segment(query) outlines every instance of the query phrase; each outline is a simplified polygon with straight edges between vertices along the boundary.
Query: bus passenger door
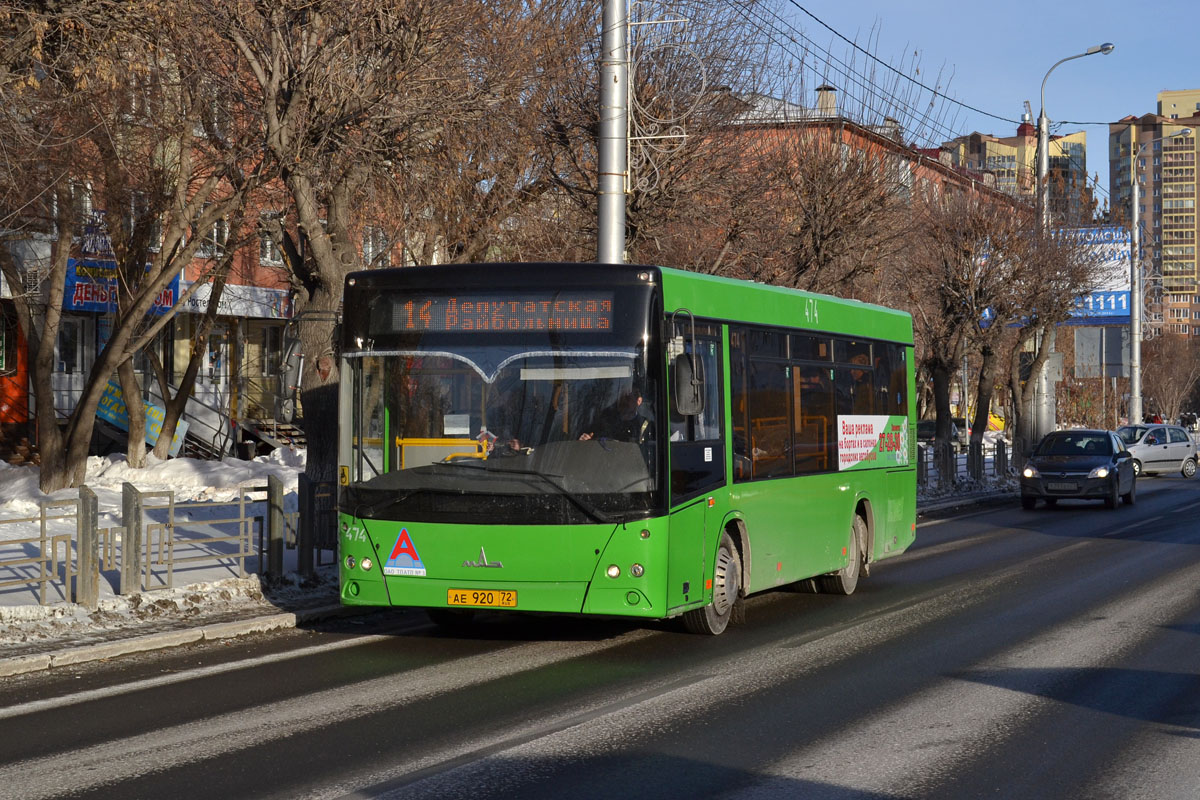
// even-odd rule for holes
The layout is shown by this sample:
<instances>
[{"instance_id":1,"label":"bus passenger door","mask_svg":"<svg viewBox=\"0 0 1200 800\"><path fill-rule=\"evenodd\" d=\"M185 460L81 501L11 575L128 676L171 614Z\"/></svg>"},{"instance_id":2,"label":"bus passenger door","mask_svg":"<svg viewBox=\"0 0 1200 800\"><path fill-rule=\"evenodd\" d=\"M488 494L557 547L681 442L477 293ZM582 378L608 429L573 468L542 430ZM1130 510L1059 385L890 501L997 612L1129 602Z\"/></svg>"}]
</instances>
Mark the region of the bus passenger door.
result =
<instances>
[{"instance_id":1,"label":"bus passenger door","mask_svg":"<svg viewBox=\"0 0 1200 800\"><path fill-rule=\"evenodd\" d=\"M704 407L698 415L681 416L672 411L670 417L670 475L671 509L669 538L667 610L695 602L703 597L705 576L712 566L707 563L716 545L720 515L725 507L716 508L712 493L726 484L725 452L722 418L721 334L716 326L696 323L696 355L702 366ZM668 386L673 386L674 374L669 374ZM686 353L692 350L690 340L686 346Z\"/></svg>"}]
</instances>

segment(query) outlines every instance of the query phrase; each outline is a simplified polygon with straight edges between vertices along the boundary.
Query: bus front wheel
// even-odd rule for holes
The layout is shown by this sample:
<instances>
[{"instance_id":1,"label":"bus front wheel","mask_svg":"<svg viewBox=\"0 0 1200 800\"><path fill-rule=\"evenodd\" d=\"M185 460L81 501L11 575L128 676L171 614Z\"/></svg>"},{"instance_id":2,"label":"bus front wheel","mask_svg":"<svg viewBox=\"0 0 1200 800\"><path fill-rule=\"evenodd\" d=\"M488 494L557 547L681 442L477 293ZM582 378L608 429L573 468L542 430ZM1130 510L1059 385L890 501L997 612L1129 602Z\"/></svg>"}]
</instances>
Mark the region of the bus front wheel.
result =
<instances>
[{"instance_id":1,"label":"bus front wheel","mask_svg":"<svg viewBox=\"0 0 1200 800\"><path fill-rule=\"evenodd\" d=\"M713 583L713 598L711 603L703 608L685 612L683 619L686 628L689 632L708 635L718 635L726 629L733 614L740 590L741 570L740 557L731 537L723 532L715 563Z\"/></svg>"},{"instance_id":2,"label":"bus front wheel","mask_svg":"<svg viewBox=\"0 0 1200 800\"><path fill-rule=\"evenodd\" d=\"M860 542L864 541L866 536L866 523L862 517L855 514L849 535L847 550L847 563L843 568L832 574L821 576L819 580L822 589L825 593L845 595L850 595L855 591L860 574L862 558L860 547Z\"/></svg>"}]
</instances>

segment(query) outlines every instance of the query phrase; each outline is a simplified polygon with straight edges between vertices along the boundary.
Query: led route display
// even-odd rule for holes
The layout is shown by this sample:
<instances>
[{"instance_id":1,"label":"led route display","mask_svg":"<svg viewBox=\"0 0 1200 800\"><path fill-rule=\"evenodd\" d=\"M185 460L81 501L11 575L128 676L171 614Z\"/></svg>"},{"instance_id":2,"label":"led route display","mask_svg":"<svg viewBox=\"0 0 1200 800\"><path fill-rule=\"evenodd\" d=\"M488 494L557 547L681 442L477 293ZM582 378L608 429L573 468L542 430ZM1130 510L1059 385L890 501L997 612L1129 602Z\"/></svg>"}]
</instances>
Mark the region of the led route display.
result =
<instances>
[{"instance_id":1,"label":"led route display","mask_svg":"<svg viewBox=\"0 0 1200 800\"><path fill-rule=\"evenodd\" d=\"M392 302L389 333L422 332L568 331L583 331L605 332L613 329L613 292L582 291L546 293L473 293L458 295L407 295Z\"/></svg>"}]
</instances>

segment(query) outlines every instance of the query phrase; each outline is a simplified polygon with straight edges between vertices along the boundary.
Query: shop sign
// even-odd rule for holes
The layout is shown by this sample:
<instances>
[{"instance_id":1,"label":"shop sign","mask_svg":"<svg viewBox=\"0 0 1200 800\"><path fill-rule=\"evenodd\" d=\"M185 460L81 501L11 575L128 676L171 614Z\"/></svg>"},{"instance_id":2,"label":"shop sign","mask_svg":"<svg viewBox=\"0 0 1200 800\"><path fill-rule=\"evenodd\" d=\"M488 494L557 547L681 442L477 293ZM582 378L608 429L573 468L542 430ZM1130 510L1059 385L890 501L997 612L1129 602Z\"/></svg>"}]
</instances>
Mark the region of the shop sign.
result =
<instances>
[{"instance_id":1,"label":"shop sign","mask_svg":"<svg viewBox=\"0 0 1200 800\"><path fill-rule=\"evenodd\" d=\"M265 319L289 319L292 315L291 295L285 290L235 284L226 284L219 299L217 312L219 316ZM182 305L181 310L192 313L203 313L207 310L211 294L211 283L198 286L195 292ZM192 284L184 285L185 293Z\"/></svg>"},{"instance_id":2,"label":"shop sign","mask_svg":"<svg viewBox=\"0 0 1200 800\"><path fill-rule=\"evenodd\" d=\"M68 260L63 306L64 311L103 313L114 313L117 309L117 263L111 260L85 258ZM173 307L179 295L179 278L177 274L155 300L149 314L162 315Z\"/></svg>"},{"instance_id":3,"label":"shop sign","mask_svg":"<svg viewBox=\"0 0 1200 800\"><path fill-rule=\"evenodd\" d=\"M121 389L114 381L108 381L96 411L97 417L122 430L128 432L129 428L128 410L124 401ZM145 440L148 445L154 446L160 436L165 414L164 408L145 402L144 407L146 417ZM177 455L183 442L189 425L185 420L181 419L177 422L176 430L168 454L173 457Z\"/></svg>"}]
</instances>

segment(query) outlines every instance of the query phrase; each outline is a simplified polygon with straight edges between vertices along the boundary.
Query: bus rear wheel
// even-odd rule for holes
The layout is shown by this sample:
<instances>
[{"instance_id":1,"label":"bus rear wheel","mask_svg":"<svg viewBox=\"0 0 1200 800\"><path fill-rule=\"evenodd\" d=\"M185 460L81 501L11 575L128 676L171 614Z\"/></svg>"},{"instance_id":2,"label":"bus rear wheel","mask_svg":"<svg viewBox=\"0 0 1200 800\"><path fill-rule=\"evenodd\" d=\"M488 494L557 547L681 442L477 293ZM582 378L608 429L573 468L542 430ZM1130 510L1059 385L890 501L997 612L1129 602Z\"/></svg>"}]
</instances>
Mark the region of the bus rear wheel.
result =
<instances>
[{"instance_id":1,"label":"bus rear wheel","mask_svg":"<svg viewBox=\"0 0 1200 800\"><path fill-rule=\"evenodd\" d=\"M860 576L862 557L859 543L866 539L866 524L863 518L856 514L850 530L847 551L847 564L841 569L834 573L819 578L822 591L830 594L851 595L855 590Z\"/></svg>"},{"instance_id":2,"label":"bus rear wheel","mask_svg":"<svg viewBox=\"0 0 1200 800\"><path fill-rule=\"evenodd\" d=\"M733 615L740 591L741 571L740 557L731 537L723 532L715 563L713 583L713 598L711 603L703 608L685 612L683 619L685 627L689 632L707 635L718 635L726 629Z\"/></svg>"}]
</instances>

